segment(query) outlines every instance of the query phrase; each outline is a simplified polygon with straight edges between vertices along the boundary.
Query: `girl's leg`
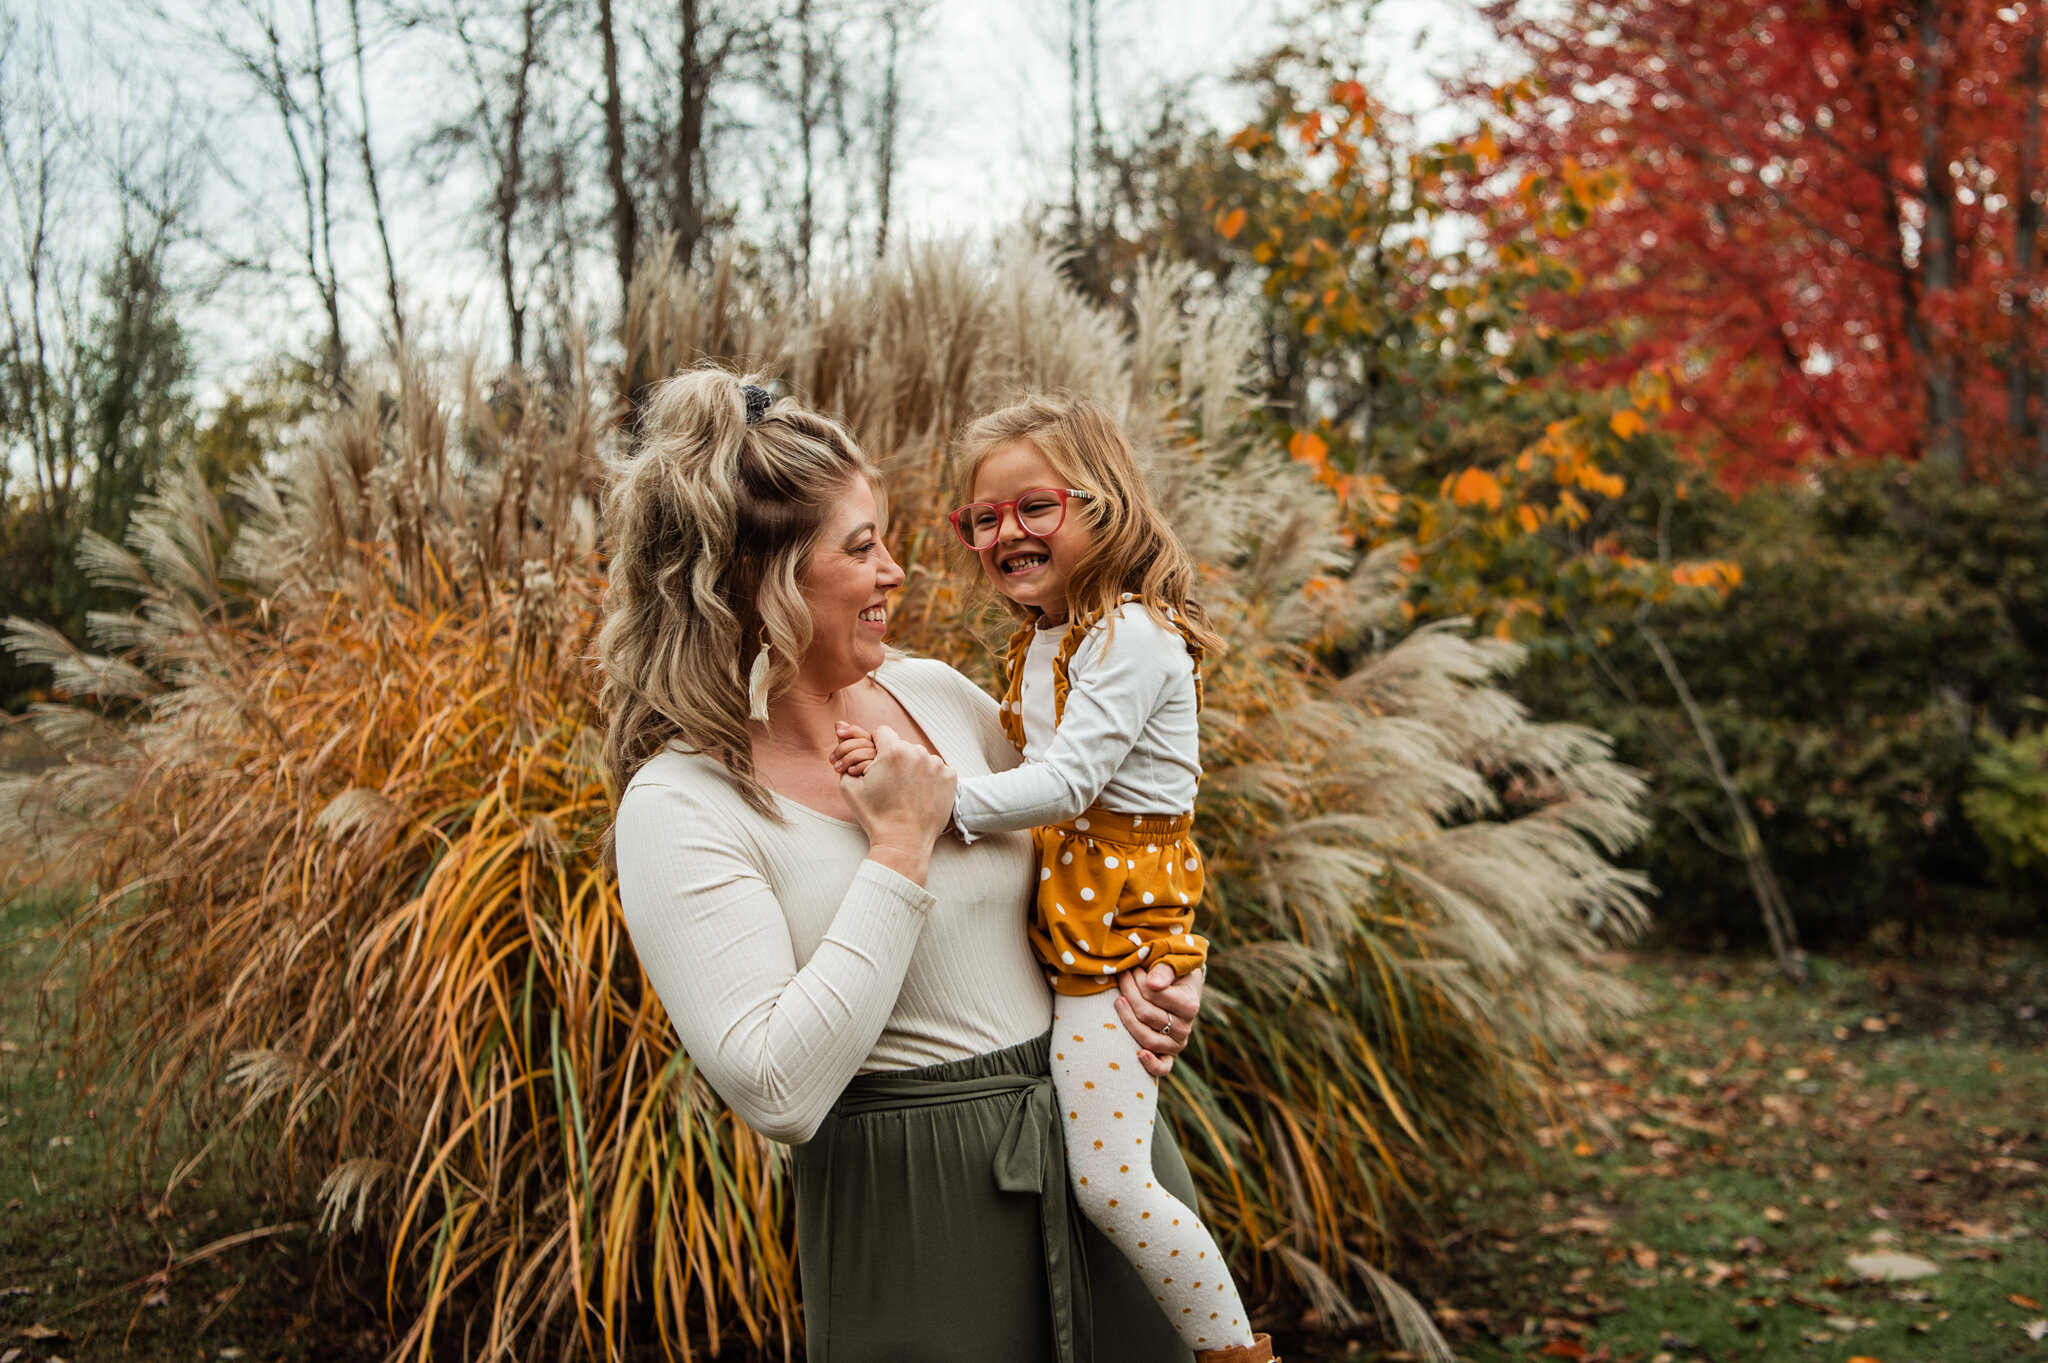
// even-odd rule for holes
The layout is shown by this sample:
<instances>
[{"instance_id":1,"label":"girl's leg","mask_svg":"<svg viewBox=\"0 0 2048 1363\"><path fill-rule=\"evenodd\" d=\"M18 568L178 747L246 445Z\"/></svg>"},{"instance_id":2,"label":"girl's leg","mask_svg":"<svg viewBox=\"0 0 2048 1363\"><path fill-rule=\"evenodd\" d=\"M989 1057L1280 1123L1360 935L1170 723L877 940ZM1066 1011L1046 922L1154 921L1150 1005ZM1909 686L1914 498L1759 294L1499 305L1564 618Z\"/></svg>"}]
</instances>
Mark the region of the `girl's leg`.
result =
<instances>
[{"instance_id":1,"label":"girl's leg","mask_svg":"<svg viewBox=\"0 0 2048 1363\"><path fill-rule=\"evenodd\" d=\"M1069 1171L1082 1211L1134 1265L1189 1348L1207 1350L1253 1344L1248 1317L1218 1247L1192 1211L1154 1181L1150 1148L1157 1104L1155 1081L1137 1064L1137 1046L1114 1009L1115 990L1084 996L1055 995L1052 1073L1062 1113Z\"/></svg>"}]
</instances>

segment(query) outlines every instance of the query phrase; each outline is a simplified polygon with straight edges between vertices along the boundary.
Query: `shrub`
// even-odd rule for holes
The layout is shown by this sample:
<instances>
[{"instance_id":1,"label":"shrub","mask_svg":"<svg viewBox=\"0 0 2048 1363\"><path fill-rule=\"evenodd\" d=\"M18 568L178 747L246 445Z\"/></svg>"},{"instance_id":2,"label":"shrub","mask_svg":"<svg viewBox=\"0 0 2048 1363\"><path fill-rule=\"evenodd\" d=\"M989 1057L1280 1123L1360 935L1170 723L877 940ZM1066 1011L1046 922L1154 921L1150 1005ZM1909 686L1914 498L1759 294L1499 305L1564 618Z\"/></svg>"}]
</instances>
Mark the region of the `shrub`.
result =
<instances>
[{"instance_id":1,"label":"shrub","mask_svg":"<svg viewBox=\"0 0 2048 1363\"><path fill-rule=\"evenodd\" d=\"M274 1135L242 1176L301 1181L335 1233L377 1236L403 1352L424 1356L439 1338L597 1357L649 1335L686 1357L739 1335L758 1351L787 1345L797 1331L784 1160L724 1109L695 1074L636 968L601 853L609 799L596 763L586 652L601 589L588 491L600 450L631 443L587 368L549 389L507 374L489 396L469 377L453 405L412 367L292 458L281 481L241 480L247 521L223 565L218 509L196 476L173 479L140 519L128 550L92 543L96 572L142 594L134 614L98 620L99 656L18 622L13 644L82 703L39 710L38 727L78 756L30 788L29 814L70 817L101 894L75 925L93 970L78 1058L161 1114L173 1102ZM1203 564L1205 600L1232 647L1209 679L1202 834L1211 854L1216 961L1208 1016L1167 1104L1239 1271L1255 1293L1348 1320L1377 1300L1416 1343L1431 1343L1426 1314L1386 1274L1419 1239L1439 1180L1516 1149L1555 1054L1626 997L1589 957L1641 923L1643 881L1607 860L1641 833L1640 785L1590 729L1533 723L1495 684L1520 653L1440 626L1399 637L1397 548L1362 555L1341 532L1338 506L1300 467L1251 438L1242 392L1250 330L1171 271L1142 278L1129 327L1063 286L1050 259L1019 250L993 266L953 247L912 252L791 317L752 304L726 275L702 282L653 264L635 279L621 391L696 356L770 341L794 390L845 416L889 471L894 539L908 570L896 641L990 676L987 608L946 563L944 449L959 423L1021 388L1070 388L1112 401L1145 451L1160 494Z\"/></svg>"},{"instance_id":2,"label":"shrub","mask_svg":"<svg viewBox=\"0 0 2048 1363\"><path fill-rule=\"evenodd\" d=\"M1651 528L1665 515L1673 552L1736 560L1743 578L1722 609L1660 610L1656 622L1713 725L1734 776L1753 804L1760 833L1802 929L1813 942L1856 940L1880 923L1898 922L1916 930L2028 926L2027 908L1993 886L1982 830L1963 810L1986 733L2014 733L2048 652L2048 507L2039 484L1960 480L1948 470L1895 465L1818 470L1806 484L1753 488L1738 500L1697 484L1689 500L1640 508ZM1652 772L1659 811L1637 861L1667 893L1659 923L1687 939L1758 937L1758 913L1735 863L1703 842L1696 827L1727 833L1718 794L1658 663L1624 627L1596 665L1577 653L1554 655L1516 680L1528 702L1612 733L1624 758ZM1620 678L1634 700L1622 699L1609 679Z\"/></svg>"},{"instance_id":3,"label":"shrub","mask_svg":"<svg viewBox=\"0 0 2048 1363\"><path fill-rule=\"evenodd\" d=\"M2005 736L1986 734L1984 750L1975 758L1972 784L1962 797L1962 804L1977 835L1989 851L1996 871L2009 881L2022 883L2037 878L2048 865L2048 730Z\"/></svg>"}]
</instances>

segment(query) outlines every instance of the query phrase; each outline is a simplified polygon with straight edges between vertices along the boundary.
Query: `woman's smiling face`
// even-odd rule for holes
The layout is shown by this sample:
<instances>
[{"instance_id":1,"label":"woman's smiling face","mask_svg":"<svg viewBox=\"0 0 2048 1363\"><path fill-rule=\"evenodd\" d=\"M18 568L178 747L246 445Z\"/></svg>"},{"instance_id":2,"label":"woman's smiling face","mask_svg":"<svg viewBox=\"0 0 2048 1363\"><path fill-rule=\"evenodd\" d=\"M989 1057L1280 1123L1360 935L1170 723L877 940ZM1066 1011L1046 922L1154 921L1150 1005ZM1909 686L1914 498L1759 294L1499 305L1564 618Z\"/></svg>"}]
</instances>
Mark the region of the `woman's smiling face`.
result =
<instances>
[{"instance_id":1,"label":"woman's smiling face","mask_svg":"<svg viewBox=\"0 0 2048 1363\"><path fill-rule=\"evenodd\" d=\"M977 552L986 576L998 591L1023 605L1039 609L1048 625L1063 622L1068 612L1067 582L1091 542L1090 530L1078 501L1070 503L1057 531L1039 537L1026 532L1013 506L1004 509L994 545ZM972 495L975 502L1005 503L1036 489L1065 487L1065 480L1036 446L1020 439L997 450L984 460L975 476Z\"/></svg>"},{"instance_id":2,"label":"woman's smiling face","mask_svg":"<svg viewBox=\"0 0 2048 1363\"><path fill-rule=\"evenodd\" d=\"M811 613L812 639L797 672L803 683L824 693L844 688L880 666L885 658L883 641L887 628L888 593L903 584L904 574L882 542L874 494L865 479L855 478L826 519L806 567L801 589Z\"/></svg>"}]
</instances>

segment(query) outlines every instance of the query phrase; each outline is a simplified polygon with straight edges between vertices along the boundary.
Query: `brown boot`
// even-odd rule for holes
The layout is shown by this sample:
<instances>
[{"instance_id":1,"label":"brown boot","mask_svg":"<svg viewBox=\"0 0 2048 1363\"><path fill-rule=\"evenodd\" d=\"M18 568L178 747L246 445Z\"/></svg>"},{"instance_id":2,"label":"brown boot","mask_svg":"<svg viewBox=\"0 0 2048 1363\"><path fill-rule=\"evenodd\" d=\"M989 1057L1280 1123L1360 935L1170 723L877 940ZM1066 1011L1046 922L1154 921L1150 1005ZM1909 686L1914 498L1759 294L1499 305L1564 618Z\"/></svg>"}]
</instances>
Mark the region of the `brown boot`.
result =
<instances>
[{"instance_id":1,"label":"brown boot","mask_svg":"<svg viewBox=\"0 0 2048 1363\"><path fill-rule=\"evenodd\" d=\"M1256 1334L1251 1345L1199 1351L1195 1355L1197 1363L1279 1363L1272 1349L1270 1338L1267 1334Z\"/></svg>"}]
</instances>

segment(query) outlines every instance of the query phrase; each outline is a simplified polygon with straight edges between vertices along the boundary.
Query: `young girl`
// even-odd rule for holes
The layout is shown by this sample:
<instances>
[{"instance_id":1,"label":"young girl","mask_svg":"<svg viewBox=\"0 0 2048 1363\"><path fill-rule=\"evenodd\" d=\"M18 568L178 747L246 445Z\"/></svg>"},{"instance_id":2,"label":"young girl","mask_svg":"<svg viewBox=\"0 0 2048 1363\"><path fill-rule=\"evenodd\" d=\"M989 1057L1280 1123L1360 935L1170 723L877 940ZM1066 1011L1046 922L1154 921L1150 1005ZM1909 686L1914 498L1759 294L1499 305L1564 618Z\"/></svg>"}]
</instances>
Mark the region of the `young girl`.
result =
<instances>
[{"instance_id":1,"label":"young girl","mask_svg":"<svg viewBox=\"0 0 2048 1363\"><path fill-rule=\"evenodd\" d=\"M1026 761L1012 770L959 782L954 821L963 837L1034 828L1039 860L1037 901L1028 936L1055 990L1053 1078L1065 1124L1068 1171L1082 1210L1137 1266L1188 1346L1206 1363L1252 1363L1273 1358L1266 1335L1255 1336L1221 1253L1194 1213L1153 1182L1150 1145L1158 1094L1114 1008L1118 972L1169 962L1180 975L1203 965L1208 945L1192 928L1204 881L1201 859L1189 833L1200 774L1198 732L1202 655L1221 646L1191 596L1195 565L1147 494L1132 448L1108 411L1094 402L1035 399L979 420L965 438L962 485L975 500L951 514L954 529L1025 624L1010 641L1001 722ZM866 733L844 725L834 765L857 776L874 754Z\"/></svg>"}]
</instances>

